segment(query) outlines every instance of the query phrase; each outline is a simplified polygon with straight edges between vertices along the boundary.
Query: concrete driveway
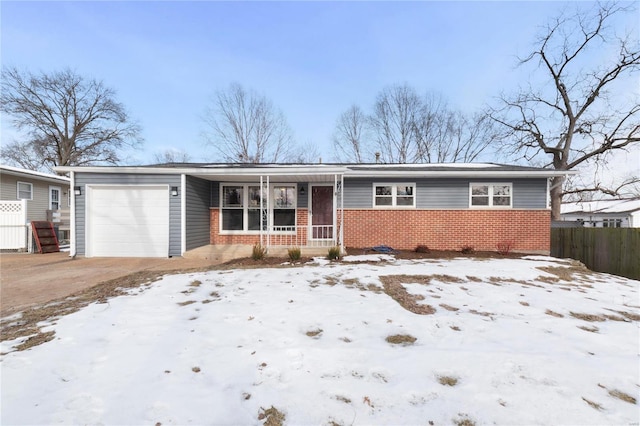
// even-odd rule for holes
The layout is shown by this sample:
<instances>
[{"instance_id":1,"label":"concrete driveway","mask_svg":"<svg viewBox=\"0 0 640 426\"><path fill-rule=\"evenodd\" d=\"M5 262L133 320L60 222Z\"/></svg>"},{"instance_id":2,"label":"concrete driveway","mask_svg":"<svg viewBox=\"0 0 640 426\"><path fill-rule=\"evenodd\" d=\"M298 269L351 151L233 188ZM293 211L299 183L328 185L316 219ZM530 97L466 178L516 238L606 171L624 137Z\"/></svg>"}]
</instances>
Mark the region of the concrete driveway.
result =
<instances>
[{"instance_id":1,"label":"concrete driveway","mask_svg":"<svg viewBox=\"0 0 640 426\"><path fill-rule=\"evenodd\" d=\"M72 260L66 252L39 254L7 253L0 254L0 306L1 316L5 316L32 305L36 305L67 296L105 281L125 276L135 272L146 270L165 271L176 271L207 267L219 262L211 259L197 258L86 258L80 257Z\"/></svg>"}]
</instances>

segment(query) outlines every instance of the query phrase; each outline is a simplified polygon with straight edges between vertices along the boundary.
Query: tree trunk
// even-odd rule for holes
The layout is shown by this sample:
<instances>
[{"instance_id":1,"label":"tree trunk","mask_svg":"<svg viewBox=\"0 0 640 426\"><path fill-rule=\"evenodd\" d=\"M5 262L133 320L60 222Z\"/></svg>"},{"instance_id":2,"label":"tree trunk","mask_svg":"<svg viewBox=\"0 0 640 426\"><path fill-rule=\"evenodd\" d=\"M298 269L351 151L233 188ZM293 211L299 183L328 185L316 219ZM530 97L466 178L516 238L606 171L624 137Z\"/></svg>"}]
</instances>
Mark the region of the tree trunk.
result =
<instances>
[{"instance_id":1,"label":"tree trunk","mask_svg":"<svg viewBox=\"0 0 640 426\"><path fill-rule=\"evenodd\" d=\"M552 177L550 193L551 207L551 220L560 220L561 216L561 207L562 201L563 185L565 180L565 176L557 176L553 178Z\"/></svg>"}]
</instances>

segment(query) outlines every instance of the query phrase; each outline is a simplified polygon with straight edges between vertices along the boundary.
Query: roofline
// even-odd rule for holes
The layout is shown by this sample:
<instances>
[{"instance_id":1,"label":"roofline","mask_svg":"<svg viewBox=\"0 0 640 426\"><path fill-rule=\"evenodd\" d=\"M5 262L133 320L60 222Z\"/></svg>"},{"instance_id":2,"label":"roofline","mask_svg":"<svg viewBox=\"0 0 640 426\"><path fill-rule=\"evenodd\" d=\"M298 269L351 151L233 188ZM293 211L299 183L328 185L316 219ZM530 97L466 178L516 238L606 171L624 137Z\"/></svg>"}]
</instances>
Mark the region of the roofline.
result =
<instances>
[{"instance_id":1,"label":"roofline","mask_svg":"<svg viewBox=\"0 0 640 426\"><path fill-rule=\"evenodd\" d=\"M495 177L503 178L514 177L525 178L523 177L546 178L578 174L574 171L561 171L541 169L539 170L521 170L517 171L482 169L469 169L467 170L451 170L453 171L441 170L428 171L422 170L389 171L379 170L356 170L358 171L350 170L345 173L345 177L396 177L400 178L409 176L416 177Z\"/></svg>"},{"instance_id":2,"label":"roofline","mask_svg":"<svg viewBox=\"0 0 640 426\"><path fill-rule=\"evenodd\" d=\"M325 175L342 174L346 177L395 177L399 178L408 177L479 177L483 176L503 178L516 177L548 178L560 176L575 175L577 171L554 170L550 169L504 170L496 170L492 168L470 168L462 170L416 170L416 164L401 170L396 169L403 166L398 164L390 165L372 165L364 169L351 169L350 166L359 167L360 165L311 164L299 165L272 165L245 167L233 165L226 167L221 164L210 167L166 167L144 166L89 166L85 167L69 166L60 166L53 168L60 172L105 173L167 174L181 174L197 176L235 176L239 175L248 176L273 175L285 176L306 175ZM393 167L397 170L383 170L388 167ZM435 168L438 164L432 164Z\"/></svg>"},{"instance_id":3,"label":"roofline","mask_svg":"<svg viewBox=\"0 0 640 426\"><path fill-rule=\"evenodd\" d=\"M0 171L7 174L17 176L24 175L38 178L44 180L57 182L61 182L70 183L70 178L30 170L9 166L4 165L0 165Z\"/></svg>"},{"instance_id":4,"label":"roofline","mask_svg":"<svg viewBox=\"0 0 640 426\"><path fill-rule=\"evenodd\" d=\"M249 176L272 175L284 175L289 176L307 174L324 175L341 174L348 170L344 167L319 164L317 165L291 166L285 165L281 166L233 167L187 167L183 168L179 167L162 167L134 166L112 167L83 167L61 166L55 167L55 171L66 172L101 173L126 173L149 174L183 174L197 176L229 176L242 175Z\"/></svg>"}]
</instances>

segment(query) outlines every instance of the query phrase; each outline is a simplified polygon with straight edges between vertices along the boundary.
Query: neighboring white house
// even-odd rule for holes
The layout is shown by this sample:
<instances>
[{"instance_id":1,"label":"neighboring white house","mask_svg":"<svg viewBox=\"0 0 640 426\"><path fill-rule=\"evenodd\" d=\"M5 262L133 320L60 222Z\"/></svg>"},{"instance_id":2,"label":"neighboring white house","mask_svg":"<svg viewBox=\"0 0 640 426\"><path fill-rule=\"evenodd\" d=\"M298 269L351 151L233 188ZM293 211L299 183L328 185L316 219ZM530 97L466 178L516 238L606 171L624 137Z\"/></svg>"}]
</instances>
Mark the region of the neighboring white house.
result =
<instances>
[{"instance_id":1,"label":"neighboring white house","mask_svg":"<svg viewBox=\"0 0 640 426\"><path fill-rule=\"evenodd\" d=\"M620 200L605 200L585 202L566 203L561 206L561 211L562 221L575 221L582 222L584 227L607 227L640 228L640 199L622 199Z\"/></svg>"}]
</instances>

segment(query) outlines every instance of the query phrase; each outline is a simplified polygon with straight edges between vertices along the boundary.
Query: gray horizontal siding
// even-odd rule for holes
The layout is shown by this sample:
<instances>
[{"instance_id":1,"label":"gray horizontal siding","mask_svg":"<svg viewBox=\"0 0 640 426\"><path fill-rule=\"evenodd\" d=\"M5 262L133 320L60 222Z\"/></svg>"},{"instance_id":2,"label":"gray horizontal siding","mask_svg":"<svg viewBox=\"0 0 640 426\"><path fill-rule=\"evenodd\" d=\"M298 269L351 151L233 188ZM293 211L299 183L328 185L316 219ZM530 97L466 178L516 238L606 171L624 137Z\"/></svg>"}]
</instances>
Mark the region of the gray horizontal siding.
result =
<instances>
[{"instance_id":1,"label":"gray horizontal siding","mask_svg":"<svg viewBox=\"0 0 640 426\"><path fill-rule=\"evenodd\" d=\"M85 255L86 251L86 231L85 227L86 219L86 190L85 185L98 184L133 185L156 185L181 186L181 175L142 175L89 173L75 172L75 186L81 186L83 195L76 198L76 253L79 255ZM169 221L169 256L181 256L181 196L170 197L169 208L170 212Z\"/></svg>"},{"instance_id":2,"label":"gray horizontal siding","mask_svg":"<svg viewBox=\"0 0 640 426\"><path fill-rule=\"evenodd\" d=\"M546 179L401 179L345 179L344 198L344 208L373 208L373 183L416 183L416 207L424 209L464 209L469 207L469 182L505 182L513 184L513 208L530 209L541 209L546 208Z\"/></svg>"},{"instance_id":3,"label":"gray horizontal siding","mask_svg":"<svg viewBox=\"0 0 640 426\"><path fill-rule=\"evenodd\" d=\"M209 208L211 201L210 186L210 182L205 180L188 176L186 178L186 249L190 250L201 246L208 245L210 241L210 215Z\"/></svg>"}]
</instances>

